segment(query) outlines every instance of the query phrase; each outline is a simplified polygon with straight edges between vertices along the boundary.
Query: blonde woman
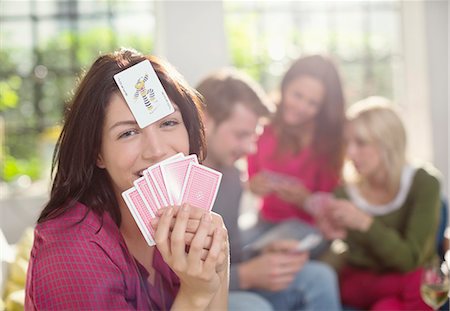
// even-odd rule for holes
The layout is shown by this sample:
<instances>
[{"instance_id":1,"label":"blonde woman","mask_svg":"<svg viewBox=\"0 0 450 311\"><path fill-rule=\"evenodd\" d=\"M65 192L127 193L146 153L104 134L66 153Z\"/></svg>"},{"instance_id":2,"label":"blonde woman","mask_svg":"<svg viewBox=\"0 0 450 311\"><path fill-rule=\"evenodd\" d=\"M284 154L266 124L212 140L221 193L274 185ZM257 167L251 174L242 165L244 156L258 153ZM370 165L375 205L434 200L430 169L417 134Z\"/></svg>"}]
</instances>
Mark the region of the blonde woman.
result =
<instances>
[{"instance_id":1,"label":"blonde woman","mask_svg":"<svg viewBox=\"0 0 450 311\"><path fill-rule=\"evenodd\" d=\"M410 164L406 160L406 135L404 127L398 115L390 107L389 100L379 97L371 97L353 105L348 112L349 123L346 131L347 145L347 156L355 170L352 178L346 178L346 185L335 191L336 199L331 199L326 206L326 212L329 225L323 228L337 228L346 232L345 240L348 246L348 251L344 253L344 264L340 271L341 297L344 305L360 309L383 310L426 310L430 308L420 298L420 287L421 265L435 256L435 238L438 225L440 202L440 186L434 169ZM325 230L325 235L332 236L334 232Z\"/></svg>"}]
</instances>

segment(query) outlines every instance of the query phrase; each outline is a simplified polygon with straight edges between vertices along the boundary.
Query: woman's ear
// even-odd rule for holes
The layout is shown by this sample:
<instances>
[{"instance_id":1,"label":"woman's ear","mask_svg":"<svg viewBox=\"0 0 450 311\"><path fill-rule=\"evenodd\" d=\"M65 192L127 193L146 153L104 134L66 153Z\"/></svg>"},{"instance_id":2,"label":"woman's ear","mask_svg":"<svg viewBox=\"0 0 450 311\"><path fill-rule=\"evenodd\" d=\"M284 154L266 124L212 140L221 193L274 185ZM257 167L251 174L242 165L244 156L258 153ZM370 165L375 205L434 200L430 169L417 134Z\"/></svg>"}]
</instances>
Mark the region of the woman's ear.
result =
<instances>
[{"instance_id":1,"label":"woman's ear","mask_svg":"<svg viewBox=\"0 0 450 311\"><path fill-rule=\"evenodd\" d=\"M98 154L96 162L97 167L102 168L100 169L104 169L105 167L104 161L102 156L100 155L102 154Z\"/></svg>"}]
</instances>

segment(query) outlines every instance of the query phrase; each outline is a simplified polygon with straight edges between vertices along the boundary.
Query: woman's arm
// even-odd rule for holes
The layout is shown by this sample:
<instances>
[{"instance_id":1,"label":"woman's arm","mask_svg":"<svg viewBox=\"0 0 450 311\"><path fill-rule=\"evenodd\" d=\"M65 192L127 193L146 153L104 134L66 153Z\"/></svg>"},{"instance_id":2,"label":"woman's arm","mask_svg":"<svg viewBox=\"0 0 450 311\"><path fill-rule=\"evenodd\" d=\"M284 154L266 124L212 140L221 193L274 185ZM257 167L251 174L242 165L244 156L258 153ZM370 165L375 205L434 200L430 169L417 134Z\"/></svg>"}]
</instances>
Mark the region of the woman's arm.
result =
<instances>
[{"instance_id":1,"label":"woman's arm","mask_svg":"<svg viewBox=\"0 0 450 311\"><path fill-rule=\"evenodd\" d=\"M436 232L439 220L440 198L440 189L439 182L434 176L430 175L424 170L419 170L411 187L410 194L406 202L408 211L406 214L406 218L402 229L387 225L378 217L373 217L371 221L359 220L359 228L355 227L348 232L350 239L355 243L369 250L377 264L385 269L394 270L404 272L412 270L422 263L424 259L424 254L435 251ZM351 219L351 215L343 216L347 219Z\"/></svg>"}]
</instances>

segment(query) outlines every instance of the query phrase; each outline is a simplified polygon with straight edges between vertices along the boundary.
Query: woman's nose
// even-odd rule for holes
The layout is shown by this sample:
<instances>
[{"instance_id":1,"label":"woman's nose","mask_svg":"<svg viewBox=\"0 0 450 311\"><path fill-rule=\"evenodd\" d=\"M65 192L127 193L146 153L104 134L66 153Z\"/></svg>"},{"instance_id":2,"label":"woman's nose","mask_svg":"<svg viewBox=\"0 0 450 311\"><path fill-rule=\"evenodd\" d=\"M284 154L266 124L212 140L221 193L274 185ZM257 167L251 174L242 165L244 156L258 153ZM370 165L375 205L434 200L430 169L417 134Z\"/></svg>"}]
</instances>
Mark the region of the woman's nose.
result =
<instances>
[{"instance_id":1,"label":"woman's nose","mask_svg":"<svg viewBox=\"0 0 450 311\"><path fill-rule=\"evenodd\" d=\"M358 151L356 145L352 143L350 143L347 145L346 152L346 156L351 160L353 160Z\"/></svg>"},{"instance_id":2,"label":"woman's nose","mask_svg":"<svg viewBox=\"0 0 450 311\"><path fill-rule=\"evenodd\" d=\"M152 125L151 125L143 130L143 134L144 140L143 138L142 156L145 160L150 162L153 164L162 161L166 156L166 146L164 141L162 138Z\"/></svg>"}]
</instances>

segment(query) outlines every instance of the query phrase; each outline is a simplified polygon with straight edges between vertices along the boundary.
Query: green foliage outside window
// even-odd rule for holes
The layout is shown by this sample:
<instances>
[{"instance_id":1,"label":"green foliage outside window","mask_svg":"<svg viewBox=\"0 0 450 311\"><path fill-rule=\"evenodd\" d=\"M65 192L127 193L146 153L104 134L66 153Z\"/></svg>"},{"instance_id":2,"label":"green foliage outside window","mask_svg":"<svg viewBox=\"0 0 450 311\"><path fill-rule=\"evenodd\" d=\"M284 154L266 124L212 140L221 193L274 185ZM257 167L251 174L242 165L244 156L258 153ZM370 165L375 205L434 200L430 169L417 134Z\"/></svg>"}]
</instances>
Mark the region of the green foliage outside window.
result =
<instances>
[{"instance_id":1,"label":"green foliage outside window","mask_svg":"<svg viewBox=\"0 0 450 311\"><path fill-rule=\"evenodd\" d=\"M48 150L56 141L57 135L52 135L51 141L46 134L48 128L52 128L61 123L64 108L70 98L80 76L99 54L109 52L124 46L134 48L145 53L150 53L153 47L153 43L150 37L130 35L125 38L118 38L113 30L105 28L94 28L81 33L70 31L61 32L58 36L49 39L34 49L33 56L35 63L27 74L19 73L20 56L13 60L15 51L3 48L0 54L0 120L0 181L10 182L22 175L27 175L33 180L50 174L42 169L50 167L50 156Z\"/></svg>"}]
</instances>

